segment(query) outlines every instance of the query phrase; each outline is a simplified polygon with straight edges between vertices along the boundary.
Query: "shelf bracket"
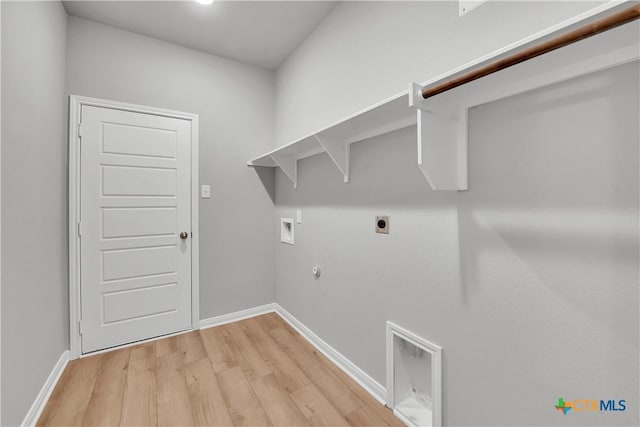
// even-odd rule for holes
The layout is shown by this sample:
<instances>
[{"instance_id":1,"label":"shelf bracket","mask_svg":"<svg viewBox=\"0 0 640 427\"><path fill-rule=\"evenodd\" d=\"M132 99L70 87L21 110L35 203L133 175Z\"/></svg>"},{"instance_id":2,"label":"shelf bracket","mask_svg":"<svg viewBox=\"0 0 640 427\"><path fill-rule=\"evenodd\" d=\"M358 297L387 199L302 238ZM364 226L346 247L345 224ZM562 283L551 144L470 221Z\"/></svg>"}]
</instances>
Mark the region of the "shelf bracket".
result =
<instances>
[{"instance_id":1,"label":"shelf bracket","mask_svg":"<svg viewBox=\"0 0 640 427\"><path fill-rule=\"evenodd\" d=\"M292 182L294 186L294 189L297 189L297 159L292 155L286 155L274 153L270 155L274 161L277 165Z\"/></svg>"},{"instance_id":2,"label":"shelf bracket","mask_svg":"<svg viewBox=\"0 0 640 427\"><path fill-rule=\"evenodd\" d=\"M349 172L350 154L350 148L351 144L324 136L314 135L316 140L327 153L330 158L343 175L345 183L348 183L350 178Z\"/></svg>"},{"instance_id":3,"label":"shelf bracket","mask_svg":"<svg viewBox=\"0 0 640 427\"><path fill-rule=\"evenodd\" d=\"M409 90L409 105L417 109L417 156L418 166L433 190L468 190L468 131L467 127L468 107L460 107L456 118L450 118L433 111L432 103L428 105L422 96L422 86L412 83Z\"/></svg>"}]
</instances>

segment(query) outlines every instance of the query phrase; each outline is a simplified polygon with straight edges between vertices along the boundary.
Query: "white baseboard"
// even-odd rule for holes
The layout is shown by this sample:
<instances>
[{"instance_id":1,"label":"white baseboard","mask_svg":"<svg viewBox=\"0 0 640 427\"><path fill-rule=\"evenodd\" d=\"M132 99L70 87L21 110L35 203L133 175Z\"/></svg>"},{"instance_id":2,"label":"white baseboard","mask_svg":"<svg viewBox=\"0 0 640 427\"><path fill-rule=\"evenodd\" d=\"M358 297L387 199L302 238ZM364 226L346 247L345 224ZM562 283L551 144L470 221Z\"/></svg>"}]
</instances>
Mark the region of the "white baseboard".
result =
<instances>
[{"instance_id":1,"label":"white baseboard","mask_svg":"<svg viewBox=\"0 0 640 427\"><path fill-rule=\"evenodd\" d=\"M69 361L69 350L65 350L55 365L26 415L21 424L22 427L28 427L35 426L51 395L54 389L66 367Z\"/></svg>"},{"instance_id":2,"label":"white baseboard","mask_svg":"<svg viewBox=\"0 0 640 427\"><path fill-rule=\"evenodd\" d=\"M200 322L200 328L203 329L222 325L254 317L276 311L276 303L267 304L239 311L202 320Z\"/></svg>"},{"instance_id":3,"label":"white baseboard","mask_svg":"<svg viewBox=\"0 0 640 427\"><path fill-rule=\"evenodd\" d=\"M377 400L382 404L386 404L386 391L383 386L343 355L324 341L290 313L277 303L272 303L206 319L200 321L200 328L203 329L222 325L273 312L278 314L315 347ZM54 389L69 361L70 354L69 350L65 350L60 357L47 379L21 424L22 427L28 427L35 426Z\"/></svg>"},{"instance_id":4,"label":"white baseboard","mask_svg":"<svg viewBox=\"0 0 640 427\"><path fill-rule=\"evenodd\" d=\"M256 307L203 320L200 321L200 328L203 329L222 325L272 312L276 313L288 323L323 354L364 389L383 405L386 405L386 388L379 383L342 354L328 344L290 313L277 303L272 303Z\"/></svg>"},{"instance_id":5,"label":"white baseboard","mask_svg":"<svg viewBox=\"0 0 640 427\"><path fill-rule=\"evenodd\" d=\"M386 388L361 369L346 357L328 344L285 309L276 303L276 307L275 312L291 325L295 329L306 339L345 373L360 385L366 391L370 394L383 405L386 405Z\"/></svg>"}]
</instances>

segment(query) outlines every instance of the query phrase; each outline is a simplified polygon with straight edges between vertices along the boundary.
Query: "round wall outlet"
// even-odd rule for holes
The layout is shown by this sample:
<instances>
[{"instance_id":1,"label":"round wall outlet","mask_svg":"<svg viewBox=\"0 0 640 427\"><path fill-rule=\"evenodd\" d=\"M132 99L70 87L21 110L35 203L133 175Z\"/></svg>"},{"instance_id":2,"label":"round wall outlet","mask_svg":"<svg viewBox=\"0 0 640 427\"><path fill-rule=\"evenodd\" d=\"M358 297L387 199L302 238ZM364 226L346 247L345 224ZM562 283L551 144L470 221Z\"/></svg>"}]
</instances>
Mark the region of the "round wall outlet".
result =
<instances>
[{"instance_id":1,"label":"round wall outlet","mask_svg":"<svg viewBox=\"0 0 640 427\"><path fill-rule=\"evenodd\" d=\"M376 216L375 221L375 232L378 233L385 234L389 234L389 216Z\"/></svg>"}]
</instances>

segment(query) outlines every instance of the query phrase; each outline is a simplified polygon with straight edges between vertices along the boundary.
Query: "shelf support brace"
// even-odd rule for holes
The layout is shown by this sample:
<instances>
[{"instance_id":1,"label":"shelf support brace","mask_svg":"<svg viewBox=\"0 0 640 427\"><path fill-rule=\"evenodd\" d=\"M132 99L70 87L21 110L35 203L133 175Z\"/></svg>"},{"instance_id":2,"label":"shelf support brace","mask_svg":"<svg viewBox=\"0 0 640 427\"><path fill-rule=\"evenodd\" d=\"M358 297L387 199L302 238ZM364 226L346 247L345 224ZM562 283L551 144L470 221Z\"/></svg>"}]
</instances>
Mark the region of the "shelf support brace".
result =
<instances>
[{"instance_id":1,"label":"shelf support brace","mask_svg":"<svg viewBox=\"0 0 640 427\"><path fill-rule=\"evenodd\" d=\"M321 146L326 151L330 158L343 175L345 184L349 182L350 178L349 163L350 165L350 148L351 144L338 140L329 138L325 136L314 135L315 138Z\"/></svg>"},{"instance_id":2,"label":"shelf support brace","mask_svg":"<svg viewBox=\"0 0 640 427\"><path fill-rule=\"evenodd\" d=\"M461 107L455 120L432 111L432 104L428 105L422 96L422 86L412 83L409 89L409 105L417 110L417 156L418 166L424 175L433 190L468 190L468 150L467 139L468 131L467 127L468 107Z\"/></svg>"},{"instance_id":3,"label":"shelf support brace","mask_svg":"<svg viewBox=\"0 0 640 427\"><path fill-rule=\"evenodd\" d=\"M285 155L273 153L271 156L274 161L277 165L293 183L295 189L297 189L297 159L292 155Z\"/></svg>"}]
</instances>

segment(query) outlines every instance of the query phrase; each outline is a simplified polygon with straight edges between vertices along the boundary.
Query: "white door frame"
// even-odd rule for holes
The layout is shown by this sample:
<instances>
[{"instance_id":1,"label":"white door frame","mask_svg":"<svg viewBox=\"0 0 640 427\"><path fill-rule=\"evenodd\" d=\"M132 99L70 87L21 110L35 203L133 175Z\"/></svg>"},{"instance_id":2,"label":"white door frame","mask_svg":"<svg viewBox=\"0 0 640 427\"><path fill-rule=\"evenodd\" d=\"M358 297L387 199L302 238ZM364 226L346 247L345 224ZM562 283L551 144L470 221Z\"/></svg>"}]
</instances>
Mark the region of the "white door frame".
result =
<instances>
[{"instance_id":1,"label":"white door frame","mask_svg":"<svg viewBox=\"0 0 640 427\"><path fill-rule=\"evenodd\" d=\"M70 359L76 359L82 356L81 351L80 317L81 311L80 286L80 239L78 231L80 215L80 158L79 127L81 116L81 109L82 105L107 108L174 118L190 120L192 124L191 139L191 221L192 243L191 281L192 293L192 329L196 330L200 328L199 307L199 194L198 153L198 115L163 109L80 96L70 95L69 134L69 295L70 317Z\"/></svg>"}]
</instances>

